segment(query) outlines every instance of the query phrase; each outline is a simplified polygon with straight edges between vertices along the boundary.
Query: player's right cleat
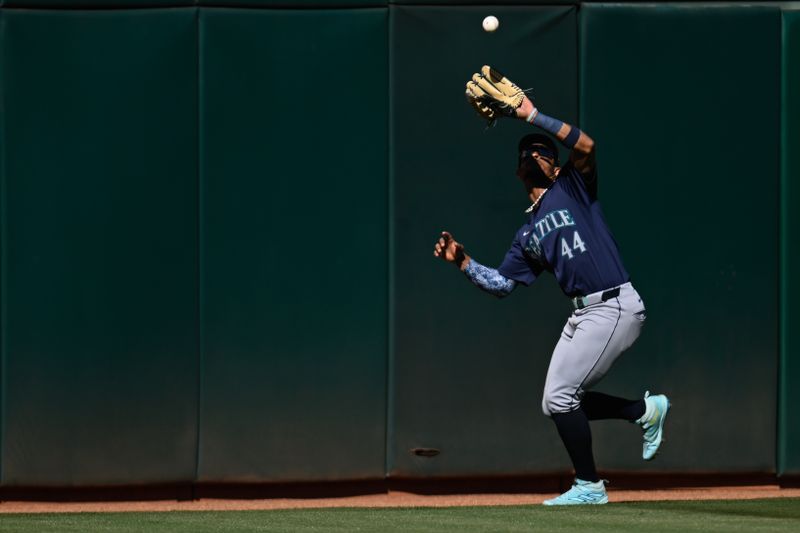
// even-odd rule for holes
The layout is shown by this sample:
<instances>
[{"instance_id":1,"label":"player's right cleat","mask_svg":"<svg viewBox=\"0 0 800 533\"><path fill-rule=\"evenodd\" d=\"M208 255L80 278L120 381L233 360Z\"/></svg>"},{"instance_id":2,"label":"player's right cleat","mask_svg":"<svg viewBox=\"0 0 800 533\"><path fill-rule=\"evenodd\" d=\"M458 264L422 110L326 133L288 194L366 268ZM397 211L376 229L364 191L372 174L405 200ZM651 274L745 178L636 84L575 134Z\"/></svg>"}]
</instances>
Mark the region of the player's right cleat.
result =
<instances>
[{"instance_id":1,"label":"player's right cleat","mask_svg":"<svg viewBox=\"0 0 800 533\"><path fill-rule=\"evenodd\" d=\"M543 502L543 505L549 506L564 505L595 505L608 503L608 499L605 487L605 482L601 480L594 482L587 481L576 478L574 483L571 489L557 497Z\"/></svg>"},{"instance_id":2,"label":"player's right cleat","mask_svg":"<svg viewBox=\"0 0 800 533\"><path fill-rule=\"evenodd\" d=\"M670 407L670 403L668 399L665 395L660 395L650 396L647 390L644 398L646 407L644 415L635 422L643 428L643 460L651 460L655 456L663 439L663 428L665 419Z\"/></svg>"}]
</instances>

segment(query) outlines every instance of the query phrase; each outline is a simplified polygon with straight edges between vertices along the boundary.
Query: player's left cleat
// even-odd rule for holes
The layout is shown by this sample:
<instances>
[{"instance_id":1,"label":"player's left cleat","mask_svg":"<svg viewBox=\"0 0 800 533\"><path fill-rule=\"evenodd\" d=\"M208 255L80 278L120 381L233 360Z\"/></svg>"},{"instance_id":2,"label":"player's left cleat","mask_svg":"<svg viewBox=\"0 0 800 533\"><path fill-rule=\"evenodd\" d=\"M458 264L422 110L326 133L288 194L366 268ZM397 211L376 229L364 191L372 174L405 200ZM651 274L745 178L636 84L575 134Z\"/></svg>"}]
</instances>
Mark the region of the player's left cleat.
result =
<instances>
[{"instance_id":1,"label":"player's left cleat","mask_svg":"<svg viewBox=\"0 0 800 533\"><path fill-rule=\"evenodd\" d=\"M593 482L582 480L576 478L574 483L571 489L557 497L543 502L543 505L549 506L564 505L595 505L608 503L608 499L604 480Z\"/></svg>"},{"instance_id":2,"label":"player's left cleat","mask_svg":"<svg viewBox=\"0 0 800 533\"><path fill-rule=\"evenodd\" d=\"M648 390L644 396L646 407L644 415L635 422L642 427L644 432L643 439L643 460L652 460L663 441L663 428L665 419L670 407L670 403L668 399L665 395L660 395L650 396Z\"/></svg>"}]
</instances>

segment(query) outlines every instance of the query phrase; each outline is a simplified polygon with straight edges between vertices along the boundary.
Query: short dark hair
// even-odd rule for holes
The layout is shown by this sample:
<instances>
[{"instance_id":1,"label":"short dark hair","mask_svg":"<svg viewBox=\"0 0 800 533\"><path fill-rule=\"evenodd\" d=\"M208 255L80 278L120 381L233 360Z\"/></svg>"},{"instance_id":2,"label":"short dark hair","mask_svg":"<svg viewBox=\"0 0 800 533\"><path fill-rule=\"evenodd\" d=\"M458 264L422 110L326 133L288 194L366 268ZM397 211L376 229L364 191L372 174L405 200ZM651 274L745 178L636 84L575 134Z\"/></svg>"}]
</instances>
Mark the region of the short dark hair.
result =
<instances>
[{"instance_id":1,"label":"short dark hair","mask_svg":"<svg viewBox=\"0 0 800 533\"><path fill-rule=\"evenodd\" d=\"M539 151L532 149L537 145L544 146L552 155L554 161L554 165L558 166L558 149L556 143L548 136L543 134L536 133L526 135L518 142L518 164L521 164L523 160L528 158L533 151Z\"/></svg>"}]
</instances>

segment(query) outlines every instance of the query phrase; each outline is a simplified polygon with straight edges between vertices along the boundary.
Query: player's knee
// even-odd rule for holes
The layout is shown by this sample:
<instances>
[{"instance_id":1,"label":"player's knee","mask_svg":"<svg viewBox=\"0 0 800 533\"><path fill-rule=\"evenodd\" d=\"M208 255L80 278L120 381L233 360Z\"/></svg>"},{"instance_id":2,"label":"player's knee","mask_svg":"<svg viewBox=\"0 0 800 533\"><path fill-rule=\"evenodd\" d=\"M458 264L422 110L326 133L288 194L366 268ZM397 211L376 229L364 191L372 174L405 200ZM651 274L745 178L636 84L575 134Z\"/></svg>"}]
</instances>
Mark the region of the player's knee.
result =
<instances>
[{"instance_id":1,"label":"player's knee","mask_svg":"<svg viewBox=\"0 0 800 533\"><path fill-rule=\"evenodd\" d=\"M553 393L546 390L542 400L542 410L545 416L549 417L556 413L564 413L569 412L575 409L574 405L572 405L572 399L562 394Z\"/></svg>"}]
</instances>

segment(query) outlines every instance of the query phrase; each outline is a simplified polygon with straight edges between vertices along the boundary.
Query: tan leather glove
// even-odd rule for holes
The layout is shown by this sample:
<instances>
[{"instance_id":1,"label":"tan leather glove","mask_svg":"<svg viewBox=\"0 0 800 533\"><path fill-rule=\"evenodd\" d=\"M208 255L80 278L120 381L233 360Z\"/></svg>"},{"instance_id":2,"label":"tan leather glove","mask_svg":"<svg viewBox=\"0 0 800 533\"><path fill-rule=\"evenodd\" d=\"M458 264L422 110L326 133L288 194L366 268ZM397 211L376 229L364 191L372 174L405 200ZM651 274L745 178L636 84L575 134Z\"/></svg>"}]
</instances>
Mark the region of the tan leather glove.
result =
<instances>
[{"instance_id":1,"label":"tan leather glove","mask_svg":"<svg viewBox=\"0 0 800 533\"><path fill-rule=\"evenodd\" d=\"M520 107L525 97L524 91L498 71L485 64L480 73L473 74L472 79L467 82L465 94L470 105L484 118L492 123L501 116L516 117L516 109Z\"/></svg>"}]
</instances>

